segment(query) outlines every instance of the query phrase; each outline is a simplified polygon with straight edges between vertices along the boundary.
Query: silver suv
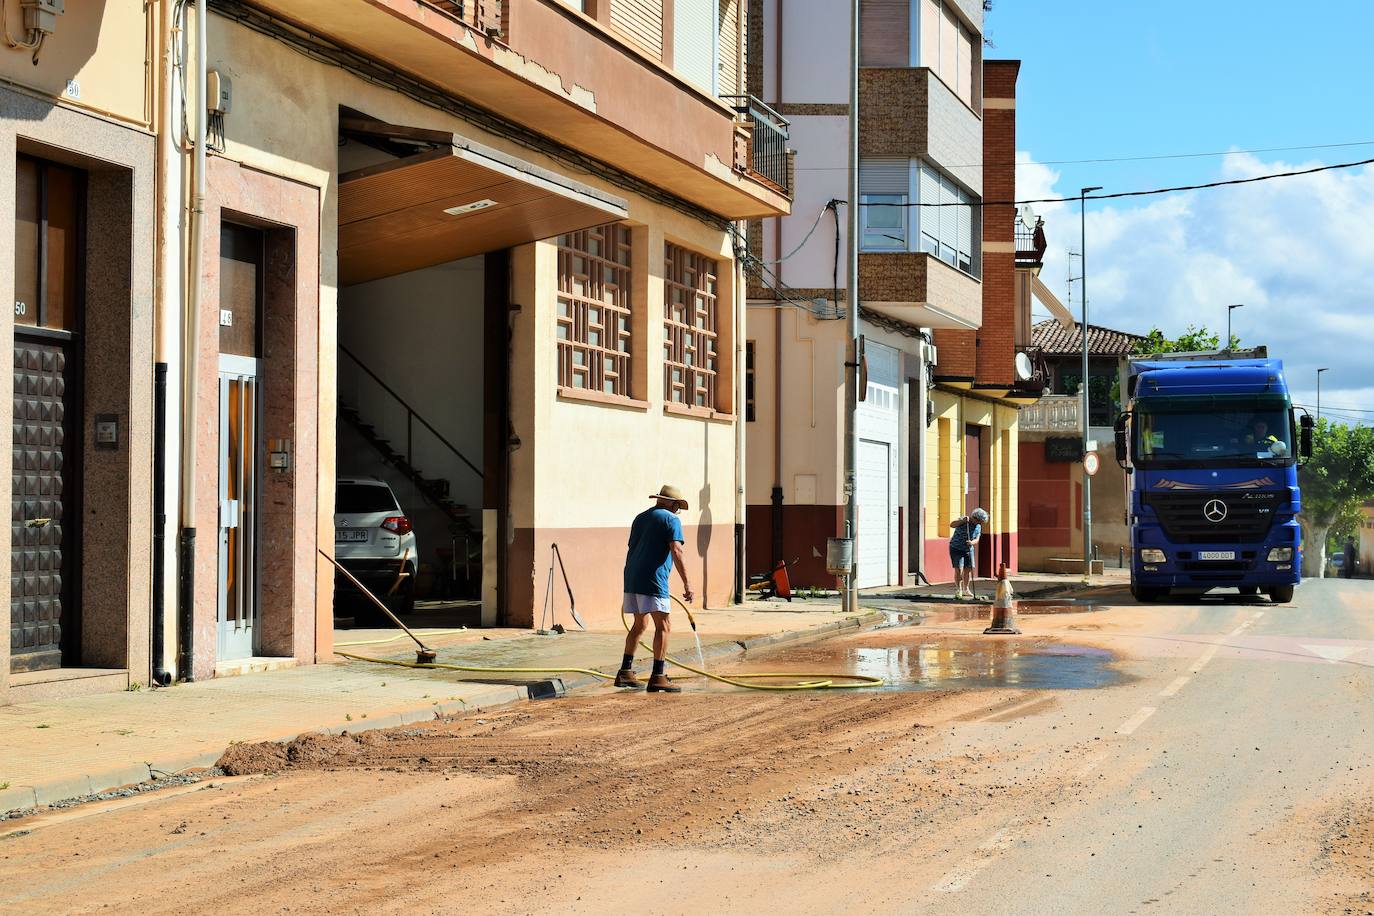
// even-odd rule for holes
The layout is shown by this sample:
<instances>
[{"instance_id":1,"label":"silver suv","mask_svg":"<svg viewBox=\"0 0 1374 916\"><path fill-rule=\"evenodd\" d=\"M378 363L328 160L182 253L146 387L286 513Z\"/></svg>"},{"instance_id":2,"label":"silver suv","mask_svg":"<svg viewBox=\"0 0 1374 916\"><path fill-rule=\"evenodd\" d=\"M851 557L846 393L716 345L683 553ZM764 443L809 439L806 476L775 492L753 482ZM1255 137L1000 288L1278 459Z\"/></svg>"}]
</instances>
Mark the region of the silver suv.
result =
<instances>
[{"instance_id":1,"label":"silver suv","mask_svg":"<svg viewBox=\"0 0 1374 916\"><path fill-rule=\"evenodd\" d=\"M412 523L400 508L395 496L388 484L375 478L339 478L336 485L335 518L335 557L349 572L398 613L407 613L414 609L415 581L418 566L418 549ZM370 604L344 576L336 574L335 590L336 600L344 596Z\"/></svg>"}]
</instances>

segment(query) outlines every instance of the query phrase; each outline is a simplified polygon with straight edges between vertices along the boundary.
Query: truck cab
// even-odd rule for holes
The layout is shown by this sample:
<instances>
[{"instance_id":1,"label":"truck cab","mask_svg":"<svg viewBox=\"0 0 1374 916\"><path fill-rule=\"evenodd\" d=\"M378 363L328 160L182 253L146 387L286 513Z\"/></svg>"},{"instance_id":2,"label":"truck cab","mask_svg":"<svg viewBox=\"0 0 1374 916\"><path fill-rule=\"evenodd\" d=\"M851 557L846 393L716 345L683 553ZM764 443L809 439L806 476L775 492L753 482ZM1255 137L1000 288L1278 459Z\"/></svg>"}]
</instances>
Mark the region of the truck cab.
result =
<instances>
[{"instance_id":1,"label":"truck cab","mask_svg":"<svg viewBox=\"0 0 1374 916\"><path fill-rule=\"evenodd\" d=\"M1127 409L1116 422L1116 459L1128 470L1132 593L1140 601L1158 600L1172 593L1201 593L1231 586L1250 596L1263 592L1276 602L1289 602L1300 579L1302 541L1297 515L1302 507L1297 465L1311 450L1311 419L1294 413L1281 362L1259 348L1247 351L1173 354L1131 358L1126 369Z\"/></svg>"}]
</instances>

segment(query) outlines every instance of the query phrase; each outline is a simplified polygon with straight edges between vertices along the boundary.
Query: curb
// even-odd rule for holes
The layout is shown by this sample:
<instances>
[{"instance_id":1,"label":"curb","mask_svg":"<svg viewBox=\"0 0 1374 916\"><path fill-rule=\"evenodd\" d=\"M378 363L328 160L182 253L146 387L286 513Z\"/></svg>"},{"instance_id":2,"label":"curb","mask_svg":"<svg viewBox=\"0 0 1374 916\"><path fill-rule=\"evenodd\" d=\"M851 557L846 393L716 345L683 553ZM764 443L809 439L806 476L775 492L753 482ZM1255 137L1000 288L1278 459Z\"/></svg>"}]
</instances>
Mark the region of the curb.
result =
<instances>
[{"instance_id":1,"label":"curb","mask_svg":"<svg viewBox=\"0 0 1374 916\"><path fill-rule=\"evenodd\" d=\"M351 734L420 723L469 713L486 711L519 703L564 696L569 692L605 683L587 674L566 678L556 678L519 685L496 685L466 701L450 701L329 726L321 726L265 738L259 741L289 742L308 734ZM160 776L213 768L228 747L141 763L93 774L70 777L35 786L19 786L0 790L0 815L94 795L148 782ZM719 642L702 647L705 658L718 658L744 654L753 649L824 638L845 630L859 630L884 621L885 614L874 611L808 629L782 632L752 639ZM647 663L639 667L648 672Z\"/></svg>"}]
</instances>

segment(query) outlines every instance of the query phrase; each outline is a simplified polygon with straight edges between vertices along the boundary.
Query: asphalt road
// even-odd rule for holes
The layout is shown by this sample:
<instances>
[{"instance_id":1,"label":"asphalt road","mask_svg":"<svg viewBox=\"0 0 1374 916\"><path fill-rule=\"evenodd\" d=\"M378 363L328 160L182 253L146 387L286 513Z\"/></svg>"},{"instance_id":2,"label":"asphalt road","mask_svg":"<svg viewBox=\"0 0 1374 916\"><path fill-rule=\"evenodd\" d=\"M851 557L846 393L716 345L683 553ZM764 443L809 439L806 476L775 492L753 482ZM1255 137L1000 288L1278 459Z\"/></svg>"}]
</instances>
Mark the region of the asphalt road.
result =
<instances>
[{"instance_id":1,"label":"asphalt road","mask_svg":"<svg viewBox=\"0 0 1374 916\"><path fill-rule=\"evenodd\" d=\"M946 856L947 871L916 909L932 912L1007 913L1180 912L1217 913L1367 912L1374 908L1374 855L1365 821L1374 810L1374 581L1318 580L1304 583L1291 606L1205 602L1190 606L1171 604L1125 612L1135 626L1103 629L1101 642L1133 657L1121 667L1138 681L1109 691L1060 692L1055 715L1018 722L1023 743L1048 724L1059 734L1043 750L1073 749L1062 762L1072 782L1100 788L1069 799L1052 794L1037 808L1012 812L983 836L954 846Z\"/></svg>"},{"instance_id":2,"label":"asphalt road","mask_svg":"<svg viewBox=\"0 0 1374 916\"><path fill-rule=\"evenodd\" d=\"M574 697L400 730L306 741L288 750L240 746L242 766L274 774L107 808L76 809L1 827L0 859L0 910L31 912L163 912L798 913L1371 913L1374 899L1374 580L1305 582L1291 606L1250 599L1070 608L1070 613L1022 614L1023 637L982 637L983 622L947 606L916 627L855 634L751 657L743 668L878 672L912 690L789 695L723 690L692 682L678 698L594 689Z\"/></svg>"}]
</instances>

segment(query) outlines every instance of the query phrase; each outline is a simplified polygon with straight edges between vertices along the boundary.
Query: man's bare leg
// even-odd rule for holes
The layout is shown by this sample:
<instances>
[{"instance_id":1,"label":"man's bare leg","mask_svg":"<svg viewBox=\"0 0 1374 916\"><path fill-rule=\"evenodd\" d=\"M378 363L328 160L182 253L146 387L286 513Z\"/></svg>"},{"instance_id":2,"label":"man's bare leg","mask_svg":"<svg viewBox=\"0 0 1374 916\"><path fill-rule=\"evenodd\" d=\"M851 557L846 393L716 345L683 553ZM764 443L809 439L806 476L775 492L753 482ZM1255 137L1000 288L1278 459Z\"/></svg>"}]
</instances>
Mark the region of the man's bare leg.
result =
<instances>
[{"instance_id":1,"label":"man's bare leg","mask_svg":"<svg viewBox=\"0 0 1374 916\"><path fill-rule=\"evenodd\" d=\"M680 692L680 688L673 686L665 674L664 665L671 626L669 612L651 612L655 626L653 647L654 657L654 667L649 683L649 692Z\"/></svg>"},{"instance_id":2,"label":"man's bare leg","mask_svg":"<svg viewBox=\"0 0 1374 916\"><path fill-rule=\"evenodd\" d=\"M622 667L616 676L614 684L618 687L632 687L637 688L643 686L631 669L632 660L647 624L644 614L634 614L632 623L626 637Z\"/></svg>"}]
</instances>

